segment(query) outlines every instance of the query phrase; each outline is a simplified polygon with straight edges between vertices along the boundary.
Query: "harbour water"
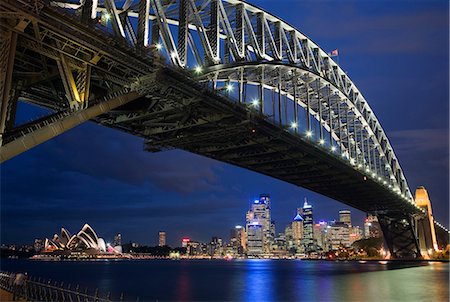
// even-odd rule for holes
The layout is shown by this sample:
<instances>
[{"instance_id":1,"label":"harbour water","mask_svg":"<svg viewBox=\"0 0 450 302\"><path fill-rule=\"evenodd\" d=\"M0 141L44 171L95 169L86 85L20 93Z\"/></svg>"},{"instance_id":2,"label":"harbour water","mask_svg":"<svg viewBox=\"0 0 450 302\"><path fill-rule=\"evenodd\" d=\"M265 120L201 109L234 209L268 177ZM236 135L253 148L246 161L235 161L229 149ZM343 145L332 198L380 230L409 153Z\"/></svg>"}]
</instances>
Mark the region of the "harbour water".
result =
<instances>
[{"instance_id":1,"label":"harbour water","mask_svg":"<svg viewBox=\"0 0 450 302\"><path fill-rule=\"evenodd\" d=\"M1 270L26 272L32 276L37 276L74 285L75 284L92 289L98 288L101 293L111 292L112 297L125 293L126 299L135 300L138 296L140 301L329 301L449 301L449 264L437 262L406 263L400 262L383 264L378 262L344 262L291 260L180 260L64 261L42 261L1 259Z\"/></svg>"}]
</instances>

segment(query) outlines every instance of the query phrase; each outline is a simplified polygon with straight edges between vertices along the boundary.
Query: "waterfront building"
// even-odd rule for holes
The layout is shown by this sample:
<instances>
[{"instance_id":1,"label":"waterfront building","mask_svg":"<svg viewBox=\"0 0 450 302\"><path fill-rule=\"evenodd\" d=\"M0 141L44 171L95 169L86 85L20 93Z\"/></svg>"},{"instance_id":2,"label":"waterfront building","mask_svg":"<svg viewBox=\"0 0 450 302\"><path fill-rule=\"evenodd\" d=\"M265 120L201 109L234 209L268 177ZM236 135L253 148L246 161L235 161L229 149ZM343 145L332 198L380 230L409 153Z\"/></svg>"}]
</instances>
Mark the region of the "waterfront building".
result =
<instances>
[{"instance_id":1,"label":"waterfront building","mask_svg":"<svg viewBox=\"0 0 450 302\"><path fill-rule=\"evenodd\" d=\"M306 252L309 252L314 250L314 233L313 224L314 226L313 217L313 209L311 205L307 203L306 197L305 200L302 210L303 224L303 236L302 245L303 245Z\"/></svg>"},{"instance_id":2,"label":"waterfront building","mask_svg":"<svg viewBox=\"0 0 450 302\"><path fill-rule=\"evenodd\" d=\"M196 241L193 241L189 240L186 244L186 255L191 257L200 256L202 255L202 248L200 243Z\"/></svg>"},{"instance_id":3,"label":"waterfront building","mask_svg":"<svg viewBox=\"0 0 450 302\"><path fill-rule=\"evenodd\" d=\"M159 246L162 247L160 246L164 246L168 245L166 243L166 232L162 231L159 231Z\"/></svg>"},{"instance_id":4,"label":"waterfront building","mask_svg":"<svg viewBox=\"0 0 450 302\"><path fill-rule=\"evenodd\" d=\"M235 254L239 254L240 255L244 253L243 243L245 243L244 236L245 238L245 231L243 227L238 225L233 228L230 233L230 243L233 248Z\"/></svg>"},{"instance_id":5,"label":"waterfront building","mask_svg":"<svg viewBox=\"0 0 450 302\"><path fill-rule=\"evenodd\" d=\"M322 249L324 251L328 251L327 236L327 231L328 223L325 221L318 221L320 222L314 224L314 230L313 234L314 236L314 240L318 247Z\"/></svg>"},{"instance_id":6,"label":"waterfront building","mask_svg":"<svg viewBox=\"0 0 450 302\"><path fill-rule=\"evenodd\" d=\"M274 239L274 241L272 245L272 252L271 250L272 257L283 258L287 256L288 255L288 251L286 243L286 239L284 233L279 233Z\"/></svg>"},{"instance_id":7,"label":"waterfront building","mask_svg":"<svg viewBox=\"0 0 450 302\"><path fill-rule=\"evenodd\" d=\"M349 247L350 245L350 230L347 224L347 223L342 222L338 221L332 224L327 230L328 232L328 236L329 250L337 250L341 247Z\"/></svg>"},{"instance_id":8,"label":"waterfront building","mask_svg":"<svg viewBox=\"0 0 450 302\"><path fill-rule=\"evenodd\" d=\"M120 233L119 233L114 236L114 240L113 242L114 246L121 246L122 244L122 238Z\"/></svg>"},{"instance_id":9,"label":"waterfront building","mask_svg":"<svg viewBox=\"0 0 450 302\"><path fill-rule=\"evenodd\" d=\"M262 237L262 245L263 253L269 254L271 250L271 245L273 242L275 231L275 227L274 223L271 219L271 204L270 195L266 194L261 194L259 199L254 200L251 206L251 209L247 212L246 217L247 246L248 248L249 244L250 234L249 235L250 228L253 228L252 232L255 232L256 227L253 226L258 225L261 227Z\"/></svg>"},{"instance_id":10,"label":"waterfront building","mask_svg":"<svg viewBox=\"0 0 450 302\"><path fill-rule=\"evenodd\" d=\"M189 241L190 243L190 238L186 237L185 236L182 240L182 246L183 248L187 248Z\"/></svg>"},{"instance_id":11,"label":"waterfront building","mask_svg":"<svg viewBox=\"0 0 450 302\"><path fill-rule=\"evenodd\" d=\"M351 221L351 211L349 210L340 210L339 213L339 221L343 223L345 223L350 227L352 226Z\"/></svg>"},{"instance_id":12,"label":"waterfront building","mask_svg":"<svg viewBox=\"0 0 450 302\"><path fill-rule=\"evenodd\" d=\"M362 231L360 227L358 226L352 226L350 229L350 244L361 239L362 239Z\"/></svg>"},{"instance_id":13,"label":"waterfront building","mask_svg":"<svg viewBox=\"0 0 450 302\"><path fill-rule=\"evenodd\" d=\"M65 228L61 228L60 235L55 234L52 239L45 238L44 248L44 252L48 253L59 252L64 252L69 254L73 252L94 254L101 253L120 253L122 248L107 246L103 238L98 237L93 228L86 223L78 233L71 236L69 232Z\"/></svg>"},{"instance_id":14,"label":"waterfront building","mask_svg":"<svg viewBox=\"0 0 450 302\"><path fill-rule=\"evenodd\" d=\"M374 215L368 215L365 220L364 225L364 238L377 238L382 237L382 234L380 225L376 216Z\"/></svg>"},{"instance_id":15,"label":"waterfront building","mask_svg":"<svg viewBox=\"0 0 450 302\"><path fill-rule=\"evenodd\" d=\"M301 243L303 236L303 222L304 220L302 216L298 213L297 214L294 218L291 224L292 233L292 237L293 243L296 248L300 248Z\"/></svg>"},{"instance_id":16,"label":"waterfront building","mask_svg":"<svg viewBox=\"0 0 450 302\"><path fill-rule=\"evenodd\" d=\"M214 257L219 257L223 255L223 242L222 238L216 237L212 237L212 239L210 243L210 255Z\"/></svg>"},{"instance_id":17,"label":"waterfront building","mask_svg":"<svg viewBox=\"0 0 450 302\"><path fill-rule=\"evenodd\" d=\"M251 223L247 225L247 255L250 256L259 256L263 254L264 253L263 246L263 226L256 220Z\"/></svg>"},{"instance_id":18,"label":"waterfront building","mask_svg":"<svg viewBox=\"0 0 450 302\"><path fill-rule=\"evenodd\" d=\"M295 249L294 244L292 228L292 224L290 224L286 226L284 233L286 244L286 248L289 252L291 249Z\"/></svg>"}]
</instances>

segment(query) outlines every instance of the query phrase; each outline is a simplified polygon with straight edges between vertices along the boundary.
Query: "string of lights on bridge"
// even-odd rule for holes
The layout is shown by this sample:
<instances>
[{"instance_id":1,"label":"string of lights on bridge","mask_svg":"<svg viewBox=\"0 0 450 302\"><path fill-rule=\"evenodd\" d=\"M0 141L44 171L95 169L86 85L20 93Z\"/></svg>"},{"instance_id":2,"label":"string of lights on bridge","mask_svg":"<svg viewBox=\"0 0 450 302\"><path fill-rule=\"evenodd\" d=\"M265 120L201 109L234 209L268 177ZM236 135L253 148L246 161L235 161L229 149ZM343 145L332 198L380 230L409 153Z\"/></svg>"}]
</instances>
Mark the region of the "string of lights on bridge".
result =
<instances>
[{"instance_id":1,"label":"string of lights on bridge","mask_svg":"<svg viewBox=\"0 0 450 302\"><path fill-rule=\"evenodd\" d=\"M360 163L356 166L355 159L350 157L344 152L341 154L342 158L348 160L348 162L362 173L368 176L364 175L364 180L367 180L367 176L371 177L375 181L385 186L398 195L403 199L408 202L422 212L426 214L425 210L416 205L413 198L409 198L404 194L402 194L399 187L388 184L388 181L379 176L374 172L370 173L371 171L369 167L364 168L364 166ZM322 138L316 142L319 146L334 154L336 153L337 149L330 141L331 148L324 148L326 141ZM234 88L232 84L228 82L222 89L228 93L232 92ZM202 66L198 65L193 68L194 73L198 75L202 74L203 70ZM314 142L312 139L313 135L312 131L309 130L305 132L306 139L310 142ZM258 99L253 99L250 104L254 109L258 109L260 102ZM297 122L292 122L289 127L297 133L298 126ZM111 15L106 12L102 14L104 21L108 21L111 19ZM163 46L160 42L154 45L155 49L159 51L163 49ZM448 229L439 223L437 221L436 224L448 232ZM176 56L175 51L169 55L172 56Z\"/></svg>"},{"instance_id":2,"label":"string of lights on bridge","mask_svg":"<svg viewBox=\"0 0 450 302\"><path fill-rule=\"evenodd\" d=\"M425 210L416 205L413 199L408 197L404 194L402 194L399 187L395 187L390 184L385 180L384 180L374 172L371 175L368 166L365 170L368 174L370 176L376 181L383 185L388 187L392 191L424 213L426 212ZM344 152L343 152L341 157L348 160L352 166L355 166L355 159L351 158ZM224 90L228 93L234 91L234 87L230 82L224 86ZM253 99L250 104L254 109L258 109L260 102L258 99ZM198 65L193 68L194 73L200 75L203 71L202 66ZM305 131L305 137L311 142L315 142L310 139L314 136L313 135L312 131ZM295 121L290 124L290 129L296 130L298 129L298 125ZM163 44L157 43L154 47L159 51L163 49ZM318 142L319 146L323 147L325 144L325 140L321 138ZM337 149L333 144L329 150L331 153L335 153ZM364 170L364 166L361 163L356 166L359 170ZM368 176L364 176L364 180L366 180ZM445 229L442 225L438 224L440 226ZM170 55L176 55L174 53Z\"/></svg>"}]
</instances>

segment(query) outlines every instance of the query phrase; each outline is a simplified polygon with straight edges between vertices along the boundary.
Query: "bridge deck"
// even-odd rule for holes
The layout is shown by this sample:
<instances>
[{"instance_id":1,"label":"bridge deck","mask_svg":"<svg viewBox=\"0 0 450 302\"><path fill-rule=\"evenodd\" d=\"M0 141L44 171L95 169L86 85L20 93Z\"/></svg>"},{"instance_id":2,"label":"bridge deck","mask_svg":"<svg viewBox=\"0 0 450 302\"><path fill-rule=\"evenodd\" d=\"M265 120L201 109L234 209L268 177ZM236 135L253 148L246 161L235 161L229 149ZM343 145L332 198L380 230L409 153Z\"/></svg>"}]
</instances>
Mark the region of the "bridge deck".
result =
<instances>
[{"instance_id":1,"label":"bridge deck","mask_svg":"<svg viewBox=\"0 0 450 302\"><path fill-rule=\"evenodd\" d=\"M405 213L418 213L417 209L381 184L348 165L339 155L296 134L290 129L283 129L271 122L269 118L251 110L245 105L230 101L226 98L211 92L201 85L170 69L163 69L157 75L160 88L153 87L151 101L142 99L128 104L99 118L98 122L111 127L116 128L147 139L146 146L147 151L156 152L169 148L178 148L241 167L285 181L314 191L366 212L398 211Z\"/></svg>"}]
</instances>

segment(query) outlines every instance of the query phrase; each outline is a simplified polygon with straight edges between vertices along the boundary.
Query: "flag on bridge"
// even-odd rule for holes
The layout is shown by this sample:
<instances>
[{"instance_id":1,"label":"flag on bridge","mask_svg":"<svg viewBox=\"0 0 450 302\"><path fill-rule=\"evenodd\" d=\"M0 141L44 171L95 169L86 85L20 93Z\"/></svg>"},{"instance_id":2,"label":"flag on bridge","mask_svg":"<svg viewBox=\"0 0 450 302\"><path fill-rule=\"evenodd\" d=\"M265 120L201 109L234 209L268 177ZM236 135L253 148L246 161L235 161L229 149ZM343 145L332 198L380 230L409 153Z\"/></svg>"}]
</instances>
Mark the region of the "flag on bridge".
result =
<instances>
[{"instance_id":1,"label":"flag on bridge","mask_svg":"<svg viewBox=\"0 0 450 302\"><path fill-rule=\"evenodd\" d=\"M334 49L336 50L333 50L329 53L327 54L332 57L339 56L339 52L338 49Z\"/></svg>"}]
</instances>

